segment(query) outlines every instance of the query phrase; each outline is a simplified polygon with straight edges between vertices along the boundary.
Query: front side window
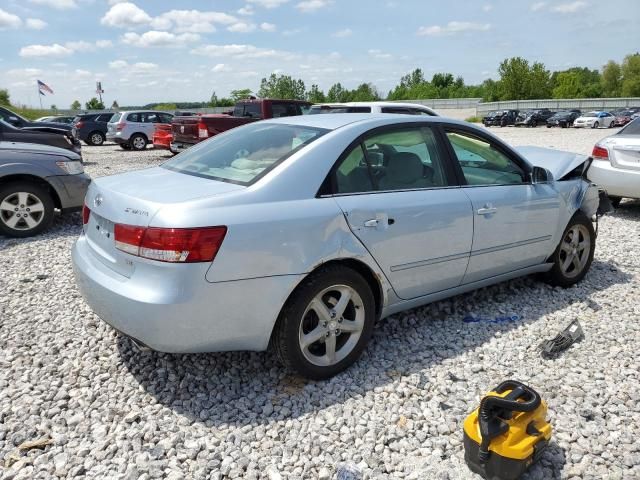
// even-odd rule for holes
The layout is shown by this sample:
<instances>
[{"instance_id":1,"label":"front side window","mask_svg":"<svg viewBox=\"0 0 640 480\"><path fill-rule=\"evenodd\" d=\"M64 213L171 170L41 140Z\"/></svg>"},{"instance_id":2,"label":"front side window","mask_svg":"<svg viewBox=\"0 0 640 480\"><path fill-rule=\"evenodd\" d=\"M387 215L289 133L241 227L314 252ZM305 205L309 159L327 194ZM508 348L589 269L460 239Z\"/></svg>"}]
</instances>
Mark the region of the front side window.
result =
<instances>
[{"instance_id":1,"label":"front side window","mask_svg":"<svg viewBox=\"0 0 640 480\"><path fill-rule=\"evenodd\" d=\"M526 174L523 169L489 142L485 140L467 133L450 131L446 134L454 151L467 184L472 185L498 185L527 183Z\"/></svg>"},{"instance_id":2,"label":"front side window","mask_svg":"<svg viewBox=\"0 0 640 480\"><path fill-rule=\"evenodd\" d=\"M411 128L396 129L366 137L362 143L357 145L343 158L336 171L336 193L343 194L373 191L392 191L442 187L447 185L442 160L438 152L435 137L431 129L427 127L409 127Z\"/></svg>"},{"instance_id":3,"label":"front side window","mask_svg":"<svg viewBox=\"0 0 640 480\"><path fill-rule=\"evenodd\" d=\"M325 129L279 124L252 123L246 126L235 128L190 148L173 159L163 164L162 167L175 171L205 178L243 185L249 185L256 181L279 163L300 149L308 145L329 131Z\"/></svg>"}]
</instances>

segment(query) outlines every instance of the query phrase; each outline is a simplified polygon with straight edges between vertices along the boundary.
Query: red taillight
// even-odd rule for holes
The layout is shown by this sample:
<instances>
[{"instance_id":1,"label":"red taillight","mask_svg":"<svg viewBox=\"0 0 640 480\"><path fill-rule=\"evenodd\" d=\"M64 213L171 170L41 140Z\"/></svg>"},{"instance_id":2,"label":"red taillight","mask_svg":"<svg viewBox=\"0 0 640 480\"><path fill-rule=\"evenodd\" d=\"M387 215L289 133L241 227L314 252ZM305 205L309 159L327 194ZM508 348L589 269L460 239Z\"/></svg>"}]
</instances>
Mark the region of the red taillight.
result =
<instances>
[{"instance_id":1,"label":"red taillight","mask_svg":"<svg viewBox=\"0 0 640 480\"><path fill-rule=\"evenodd\" d=\"M117 131L121 131L125 128L126 124L125 122L121 122L117 124L116 125L116 129Z\"/></svg>"},{"instance_id":2,"label":"red taillight","mask_svg":"<svg viewBox=\"0 0 640 480\"><path fill-rule=\"evenodd\" d=\"M208 138L209 134L207 126L204 122L200 121L197 126L198 130L198 137L201 138Z\"/></svg>"},{"instance_id":3,"label":"red taillight","mask_svg":"<svg viewBox=\"0 0 640 480\"><path fill-rule=\"evenodd\" d=\"M88 224L90 218L90 214L91 212L89 208L86 204L83 204L82 212L83 224L84 225Z\"/></svg>"},{"instance_id":4,"label":"red taillight","mask_svg":"<svg viewBox=\"0 0 640 480\"><path fill-rule=\"evenodd\" d=\"M227 228L223 226L185 229L181 228L161 228L151 227L147 228L127 225L116 224L114 229L115 247L133 255L164 262L181 263L206 262L213 261L225 237Z\"/></svg>"},{"instance_id":5,"label":"red taillight","mask_svg":"<svg viewBox=\"0 0 640 480\"><path fill-rule=\"evenodd\" d=\"M593 147L592 156L595 160L608 161L609 159L608 150L602 146L597 145Z\"/></svg>"}]
</instances>

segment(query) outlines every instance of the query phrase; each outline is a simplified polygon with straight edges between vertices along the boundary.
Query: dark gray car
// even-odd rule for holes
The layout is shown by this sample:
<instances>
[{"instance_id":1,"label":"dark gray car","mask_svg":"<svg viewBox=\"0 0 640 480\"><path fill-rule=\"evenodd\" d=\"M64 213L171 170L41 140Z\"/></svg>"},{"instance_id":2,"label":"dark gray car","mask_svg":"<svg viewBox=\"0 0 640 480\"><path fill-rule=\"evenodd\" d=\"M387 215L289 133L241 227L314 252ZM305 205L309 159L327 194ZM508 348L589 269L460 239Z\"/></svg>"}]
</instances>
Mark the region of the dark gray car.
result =
<instances>
[{"instance_id":1,"label":"dark gray car","mask_svg":"<svg viewBox=\"0 0 640 480\"><path fill-rule=\"evenodd\" d=\"M21 143L0 141L0 235L19 237L27 237L41 233L51 225L56 212L65 213L77 211L82 208L85 195L91 179L84 171L80 156L69 150L38 144Z\"/></svg>"},{"instance_id":2,"label":"dark gray car","mask_svg":"<svg viewBox=\"0 0 640 480\"><path fill-rule=\"evenodd\" d=\"M107 125L113 115L112 111L104 113L96 113L80 114L75 117L73 123L77 132L77 137L88 145L97 146L101 145L106 141Z\"/></svg>"}]
</instances>

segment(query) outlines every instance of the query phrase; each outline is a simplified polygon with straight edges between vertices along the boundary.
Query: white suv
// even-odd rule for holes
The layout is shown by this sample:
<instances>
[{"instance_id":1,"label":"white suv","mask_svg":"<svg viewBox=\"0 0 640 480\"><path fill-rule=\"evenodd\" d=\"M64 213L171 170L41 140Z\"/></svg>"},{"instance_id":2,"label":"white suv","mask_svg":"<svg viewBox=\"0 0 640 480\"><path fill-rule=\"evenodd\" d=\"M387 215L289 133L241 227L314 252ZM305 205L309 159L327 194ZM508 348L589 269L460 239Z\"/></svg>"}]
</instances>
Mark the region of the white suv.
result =
<instances>
[{"instance_id":1,"label":"white suv","mask_svg":"<svg viewBox=\"0 0 640 480\"><path fill-rule=\"evenodd\" d=\"M312 105L307 114L340 113L380 113L403 114L417 115L438 116L438 114L432 109L423 105L410 103L386 102L350 102L346 103L329 103Z\"/></svg>"},{"instance_id":2,"label":"white suv","mask_svg":"<svg viewBox=\"0 0 640 480\"><path fill-rule=\"evenodd\" d=\"M124 149L144 150L149 143L152 143L153 136L156 124L161 123L172 123L173 115L165 112L149 111L126 111L113 114L107 126L107 140L112 141L120 145Z\"/></svg>"}]
</instances>

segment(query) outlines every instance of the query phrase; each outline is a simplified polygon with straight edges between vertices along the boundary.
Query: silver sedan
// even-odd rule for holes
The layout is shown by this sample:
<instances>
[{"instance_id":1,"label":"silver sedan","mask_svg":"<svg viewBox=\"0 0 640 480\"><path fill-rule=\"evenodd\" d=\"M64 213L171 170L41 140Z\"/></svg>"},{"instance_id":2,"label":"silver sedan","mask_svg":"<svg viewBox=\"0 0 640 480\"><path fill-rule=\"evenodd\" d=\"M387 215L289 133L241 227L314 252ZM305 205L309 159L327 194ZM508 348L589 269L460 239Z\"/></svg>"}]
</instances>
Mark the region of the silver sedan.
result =
<instances>
[{"instance_id":1,"label":"silver sedan","mask_svg":"<svg viewBox=\"0 0 640 480\"><path fill-rule=\"evenodd\" d=\"M269 120L234 129L205 141L158 167L97 179L90 185L83 214L84 231L72 250L77 282L87 302L102 319L144 347L167 352L197 352L276 349L285 366L309 378L326 379L351 365L365 348L377 318L523 275L543 272L549 282L566 287L580 281L588 271L594 254L595 236L592 221L600 203L598 189L584 178L589 159L580 155L531 147L516 151L482 129L455 120L404 115L329 114Z\"/></svg>"}]
</instances>

